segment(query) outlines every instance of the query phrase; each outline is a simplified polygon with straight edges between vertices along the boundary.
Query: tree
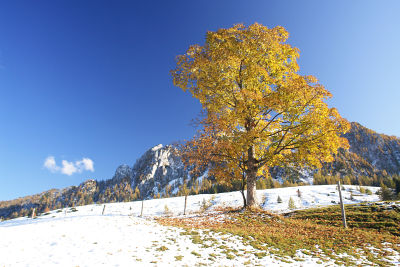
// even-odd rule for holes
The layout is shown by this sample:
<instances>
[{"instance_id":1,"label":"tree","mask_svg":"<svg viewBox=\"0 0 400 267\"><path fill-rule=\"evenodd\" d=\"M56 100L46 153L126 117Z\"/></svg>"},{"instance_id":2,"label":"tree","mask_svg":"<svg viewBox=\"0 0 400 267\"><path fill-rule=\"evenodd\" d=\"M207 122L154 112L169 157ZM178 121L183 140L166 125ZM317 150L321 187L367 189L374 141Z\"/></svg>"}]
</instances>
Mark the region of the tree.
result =
<instances>
[{"instance_id":1,"label":"tree","mask_svg":"<svg viewBox=\"0 0 400 267\"><path fill-rule=\"evenodd\" d=\"M140 191L138 186L136 186L133 197L133 200L137 200L141 198L141 196Z\"/></svg>"},{"instance_id":2,"label":"tree","mask_svg":"<svg viewBox=\"0 0 400 267\"><path fill-rule=\"evenodd\" d=\"M394 193L392 189L387 187L385 184L381 183L381 187L377 192L377 193L382 201L392 200L394 197Z\"/></svg>"},{"instance_id":3,"label":"tree","mask_svg":"<svg viewBox=\"0 0 400 267\"><path fill-rule=\"evenodd\" d=\"M295 203L293 199L292 198L291 196L288 202L288 208L291 209L296 209Z\"/></svg>"},{"instance_id":4,"label":"tree","mask_svg":"<svg viewBox=\"0 0 400 267\"><path fill-rule=\"evenodd\" d=\"M256 23L248 27L239 24L227 29L220 29L215 32L207 32L205 45L191 45L186 53L177 57L177 66L171 73L175 85L190 93L201 102L203 110L202 115L197 121L200 128L195 137L185 143L183 157L185 164L199 168L210 168L209 174L214 175L220 183L227 183L245 173L247 189L247 205L256 207L256 180L258 176L269 177L269 168L276 166L288 166L292 165L321 167L321 162L333 161L333 155L339 147L348 147L347 141L339 136L350 128L348 122L340 116L336 108L329 108L325 102L332 95L312 76L303 76L298 73L299 68L297 61L299 50L286 43L288 32L280 26L271 29Z\"/></svg>"}]
</instances>

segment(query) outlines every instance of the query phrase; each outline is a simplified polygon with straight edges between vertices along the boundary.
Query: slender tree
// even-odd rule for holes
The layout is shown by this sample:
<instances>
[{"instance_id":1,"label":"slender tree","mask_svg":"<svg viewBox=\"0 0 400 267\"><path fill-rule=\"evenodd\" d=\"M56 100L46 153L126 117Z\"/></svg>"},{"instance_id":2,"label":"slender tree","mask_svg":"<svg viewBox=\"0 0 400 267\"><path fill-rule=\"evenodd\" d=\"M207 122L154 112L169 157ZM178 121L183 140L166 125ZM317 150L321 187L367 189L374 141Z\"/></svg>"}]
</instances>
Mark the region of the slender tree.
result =
<instances>
[{"instance_id":1,"label":"slender tree","mask_svg":"<svg viewBox=\"0 0 400 267\"><path fill-rule=\"evenodd\" d=\"M297 61L299 50L286 43L288 32L280 26L271 29L256 23L247 27L241 24L227 29L220 29L214 32L207 32L205 45L191 45L186 53L177 57L177 66L171 73L175 85L190 93L199 100L203 108L202 116L198 121L201 127L196 136L185 144L183 156L185 163L196 168L210 168L209 174L214 175L220 183L228 183L233 179L239 179L245 173L247 192L247 206L257 206L256 195L256 178L261 175L269 177L269 167L291 165L320 167L321 161L331 161L338 148L348 146L347 141L339 136L348 130L349 124L339 114L335 108L329 108L325 101L332 95L312 76L299 75Z\"/></svg>"}]
</instances>

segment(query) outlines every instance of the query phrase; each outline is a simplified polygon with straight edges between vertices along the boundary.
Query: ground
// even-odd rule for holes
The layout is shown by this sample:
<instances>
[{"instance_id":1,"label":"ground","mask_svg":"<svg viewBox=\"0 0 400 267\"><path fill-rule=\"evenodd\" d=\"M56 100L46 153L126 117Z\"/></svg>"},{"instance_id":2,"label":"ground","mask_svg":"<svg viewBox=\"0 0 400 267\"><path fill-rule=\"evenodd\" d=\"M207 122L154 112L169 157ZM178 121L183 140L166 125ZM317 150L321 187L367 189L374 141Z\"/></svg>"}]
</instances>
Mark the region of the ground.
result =
<instances>
[{"instance_id":1,"label":"ground","mask_svg":"<svg viewBox=\"0 0 400 267\"><path fill-rule=\"evenodd\" d=\"M337 192L335 186L306 186L289 188L258 190L259 201L265 211L250 215L236 210L241 206L241 196L239 192L210 195L188 196L188 215L182 216L184 201L182 197L144 201L144 216L140 217L141 202L134 202L106 204L104 215L102 213L104 205L96 204L52 211L35 219L23 218L0 222L0 266L168 266L246 266L314 266L320 263L324 266L342 264L337 259L328 257L321 248L305 249L294 249L294 255L289 256L278 252L271 242L262 238L274 236L266 232L260 233L261 239L256 235L251 236L237 231L244 229L243 223L252 225L251 231L272 229L271 217L276 224L278 229L287 224L293 224L291 220L273 214L289 212L288 201L291 196L295 201L296 207L302 209L321 206L334 205L337 200ZM361 194L355 186L346 186L345 194L347 204L368 201L377 201L376 188L370 188L372 195ZM400 264L399 252L384 244L382 248L387 249L387 264ZM371 262L366 258L358 259L348 255L357 264ZM383 232L382 237L397 243L397 239ZM277 203L276 199L278 195L282 198L282 203ZM301 192L301 199L297 194L298 188ZM323 226L311 226L324 230ZM231 226L225 228L227 220Z\"/></svg>"}]
</instances>

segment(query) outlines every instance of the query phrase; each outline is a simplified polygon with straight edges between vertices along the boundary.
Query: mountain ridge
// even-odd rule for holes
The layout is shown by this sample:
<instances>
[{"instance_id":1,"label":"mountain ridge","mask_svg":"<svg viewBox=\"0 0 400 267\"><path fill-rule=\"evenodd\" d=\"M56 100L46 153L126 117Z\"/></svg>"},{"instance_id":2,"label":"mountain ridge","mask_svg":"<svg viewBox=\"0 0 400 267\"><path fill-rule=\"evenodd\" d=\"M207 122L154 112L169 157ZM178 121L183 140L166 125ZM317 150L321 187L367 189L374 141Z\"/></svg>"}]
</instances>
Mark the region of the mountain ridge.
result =
<instances>
[{"instance_id":1,"label":"mountain ridge","mask_svg":"<svg viewBox=\"0 0 400 267\"><path fill-rule=\"evenodd\" d=\"M53 189L37 194L7 201L0 201L0 218L10 218L18 216L25 216L31 214L33 209L39 212L44 212L50 208L54 209L69 206L74 206L95 203L130 201L137 199L146 199L177 195L182 191L184 185L195 193L207 192L213 181L213 177L207 177L206 170L197 177L191 177L177 154L176 149L172 144L164 146L160 144L149 149L131 166L124 164L117 167L114 176L110 179L98 181L94 180L88 180L77 186L72 186L61 189ZM351 130L343 136L349 141L350 150L339 149L334 161L330 163L324 163L320 170L312 169L299 169L295 167L277 168L271 169L271 176L282 183L287 179L293 183L317 181L317 177L323 176L328 177L338 176L343 177L353 177L352 182L357 181L361 177L373 177L400 174L400 141L398 137L379 134L355 122L351 122ZM230 191L226 188L214 187L215 192Z\"/></svg>"}]
</instances>

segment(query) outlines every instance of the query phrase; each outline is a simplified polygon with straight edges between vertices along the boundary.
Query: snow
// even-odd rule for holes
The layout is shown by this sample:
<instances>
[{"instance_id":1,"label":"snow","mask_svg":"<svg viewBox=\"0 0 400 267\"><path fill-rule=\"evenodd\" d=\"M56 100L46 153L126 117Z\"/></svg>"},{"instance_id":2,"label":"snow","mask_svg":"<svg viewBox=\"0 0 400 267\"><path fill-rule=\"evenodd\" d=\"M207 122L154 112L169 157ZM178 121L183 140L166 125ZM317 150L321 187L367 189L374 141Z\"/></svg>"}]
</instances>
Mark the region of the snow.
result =
<instances>
[{"instance_id":1,"label":"snow","mask_svg":"<svg viewBox=\"0 0 400 267\"><path fill-rule=\"evenodd\" d=\"M156 151L162 148L164 146L161 144L159 144L151 148L152 151Z\"/></svg>"},{"instance_id":2,"label":"snow","mask_svg":"<svg viewBox=\"0 0 400 267\"><path fill-rule=\"evenodd\" d=\"M165 216L168 209L174 216L183 216L184 197L173 197L175 198L144 200L144 217L139 217L142 201L119 203L97 204L77 207L75 212L70 208L53 211L48 214L32 219L26 217L0 222L0 266L111 266L191 266L202 263L212 266L241 266L245 264L267 266L314 266L319 259L298 251L298 255L305 261L288 263L268 255L260 259L253 255L258 251L252 247L244 245L239 236L211 233L217 242L208 247L193 243L188 235L181 235L183 230L178 228L162 226L152 219L156 216ZM321 185L258 190L257 194L263 208L277 213L288 212L288 198L294 199L298 208L332 205L332 201L339 201L335 185ZM243 204L240 192L189 196L187 206L188 216L192 216L201 209L203 199L211 204L210 211L221 206L239 207ZM374 194L370 195L360 194L356 186L346 186L343 195L346 199L344 203L358 203L368 201L378 201L378 196L374 193L380 188L367 186ZM227 258L220 248L222 244L240 251L244 255L231 259ZM350 200L350 189L353 190L354 199ZM301 199L297 195L298 188L302 193ZM283 203L277 203L278 194L281 198ZM211 234L198 230L203 235ZM102 216L104 204L106 210ZM215 259L209 256L214 253ZM332 261L324 264L333 264Z\"/></svg>"}]
</instances>

